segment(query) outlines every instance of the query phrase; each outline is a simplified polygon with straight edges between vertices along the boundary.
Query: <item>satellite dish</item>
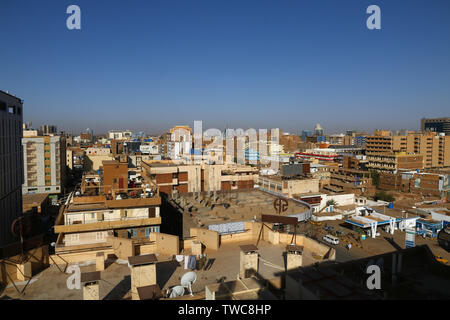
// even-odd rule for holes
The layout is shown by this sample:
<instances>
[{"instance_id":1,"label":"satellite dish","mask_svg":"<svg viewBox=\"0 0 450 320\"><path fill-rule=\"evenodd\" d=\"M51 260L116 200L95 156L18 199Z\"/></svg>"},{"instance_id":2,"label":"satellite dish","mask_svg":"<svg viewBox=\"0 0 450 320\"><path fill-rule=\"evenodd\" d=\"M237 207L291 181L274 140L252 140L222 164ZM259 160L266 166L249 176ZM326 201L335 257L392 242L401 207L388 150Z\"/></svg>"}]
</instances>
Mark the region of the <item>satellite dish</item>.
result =
<instances>
[{"instance_id":1,"label":"satellite dish","mask_svg":"<svg viewBox=\"0 0 450 320\"><path fill-rule=\"evenodd\" d=\"M197 276L195 272L191 271L192 272L188 272L182 276L181 281L181 286L185 287L183 288L188 288L190 292L190 295L193 296L192 288L192 284L196 282Z\"/></svg>"},{"instance_id":2,"label":"satellite dish","mask_svg":"<svg viewBox=\"0 0 450 320\"><path fill-rule=\"evenodd\" d=\"M11 226L11 232L14 237L19 237L20 235L21 239L23 236L28 234L31 230L31 225L30 221L22 216L14 220Z\"/></svg>"},{"instance_id":3,"label":"satellite dish","mask_svg":"<svg viewBox=\"0 0 450 320\"><path fill-rule=\"evenodd\" d=\"M169 296L170 298L174 298L179 297L184 295L184 292L185 290L183 286L176 286L172 288Z\"/></svg>"}]
</instances>

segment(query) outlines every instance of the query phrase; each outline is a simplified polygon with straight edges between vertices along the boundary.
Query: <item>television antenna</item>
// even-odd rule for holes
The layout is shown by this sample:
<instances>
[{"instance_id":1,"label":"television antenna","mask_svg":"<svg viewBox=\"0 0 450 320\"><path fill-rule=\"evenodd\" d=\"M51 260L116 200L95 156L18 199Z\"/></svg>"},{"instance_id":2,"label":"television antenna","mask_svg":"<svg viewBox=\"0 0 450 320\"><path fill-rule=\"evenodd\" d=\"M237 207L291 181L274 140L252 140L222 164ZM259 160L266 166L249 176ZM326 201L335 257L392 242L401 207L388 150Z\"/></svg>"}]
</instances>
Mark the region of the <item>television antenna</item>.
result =
<instances>
[{"instance_id":1,"label":"television antenna","mask_svg":"<svg viewBox=\"0 0 450 320\"><path fill-rule=\"evenodd\" d=\"M189 289L190 295L193 296L192 288L192 284L196 282L197 277L196 273L192 271L190 271L183 275L181 279L181 286L184 288Z\"/></svg>"}]
</instances>

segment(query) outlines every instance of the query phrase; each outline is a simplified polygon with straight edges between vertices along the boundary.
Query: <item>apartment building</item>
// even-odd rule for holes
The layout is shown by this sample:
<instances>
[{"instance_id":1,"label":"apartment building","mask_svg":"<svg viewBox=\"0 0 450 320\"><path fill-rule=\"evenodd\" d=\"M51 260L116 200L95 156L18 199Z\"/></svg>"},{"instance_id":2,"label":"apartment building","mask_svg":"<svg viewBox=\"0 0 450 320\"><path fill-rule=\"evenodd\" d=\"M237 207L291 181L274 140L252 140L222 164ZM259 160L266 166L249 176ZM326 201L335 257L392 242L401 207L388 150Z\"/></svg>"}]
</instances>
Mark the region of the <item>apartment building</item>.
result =
<instances>
[{"instance_id":1,"label":"apartment building","mask_svg":"<svg viewBox=\"0 0 450 320\"><path fill-rule=\"evenodd\" d=\"M132 137L132 131L128 130L110 130L108 133L108 137L109 139L122 140L131 139Z\"/></svg>"},{"instance_id":2,"label":"apartment building","mask_svg":"<svg viewBox=\"0 0 450 320\"><path fill-rule=\"evenodd\" d=\"M443 133L446 135L450 135L450 117L444 117L442 118L436 118L432 119L422 118L421 121L421 128L422 132L429 131L441 133Z\"/></svg>"},{"instance_id":3,"label":"apartment building","mask_svg":"<svg viewBox=\"0 0 450 320\"><path fill-rule=\"evenodd\" d=\"M409 132L405 135L394 135L388 131L375 131L374 136L368 136L366 142L366 154L370 155L382 153L400 152L413 153L422 155L424 162L424 168L431 169L447 168L450 167L450 137L436 132L425 132L423 133Z\"/></svg>"},{"instance_id":4,"label":"apartment building","mask_svg":"<svg viewBox=\"0 0 450 320\"><path fill-rule=\"evenodd\" d=\"M103 169L103 174L102 178L104 189L104 193L107 194L111 193L113 189L127 191L128 189L128 162L122 162L115 160L109 160L107 161L103 161L102 165Z\"/></svg>"},{"instance_id":5,"label":"apartment building","mask_svg":"<svg viewBox=\"0 0 450 320\"><path fill-rule=\"evenodd\" d=\"M85 153L86 151L86 155L107 155L111 154L111 149L106 147L92 146L94 147L90 147L86 148Z\"/></svg>"},{"instance_id":6,"label":"apartment building","mask_svg":"<svg viewBox=\"0 0 450 320\"><path fill-rule=\"evenodd\" d=\"M24 171L23 175L24 179L22 190L23 194L44 193L61 193L65 184L66 164L66 144L65 137L61 136L37 136L33 137L26 137L22 138L23 156Z\"/></svg>"},{"instance_id":7,"label":"apartment building","mask_svg":"<svg viewBox=\"0 0 450 320\"><path fill-rule=\"evenodd\" d=\"M304 194L319 193L319 180L316 178L288 178L281 176L276 175L270 176L264 176L260 175L257 181L260 189L272 192L280 193L290 198L294 197L294 195Z\"/></svg>"},{"instance_id":8,"label":"apartment building","mask_svg":"<svg viewBox=\"0 0 450 320\"><path fill-rule=\"evenodd\" d=\"M22 100L5 92L0 91L0 187L0 248L15 241L11 233L11 226L14 220L22 214L22 195L23 171L22 148L21 142L22 136L23 108Z\"/></svg>"},{"instance_id":9,"label":"apartment building","mask_svg":"<svg viewBox=\"0 0 450 320\"><path fill-rule=\"evenodd\" d=\"M141 163L144 173L148 180L157 185L160 191L170 195L175 190L181 193L188 192L211 191L227 190L252 189L258 177L258 169L253 167L233 164L211 165L206 163L189 165L176 163L172 161L150 161Z\"/></svg>"},{"instance_id":10,"label":"apartment building","mask_svg":"<svg viewBox=\"0 0 450 320\"><path fill-rule=\"evenodd\" d=\"M394 152L388 152L384 153L371 154L367 155L367 159L366 168L369 170L374 170L379 172L390 173L396 173L400 171L412 170L423 169L424 165L423 155L411 154L407 154L404 152L392 153Z\"/></svg>"},{"instance_id":11,"label":"apartment building","mask_svg":"<svg viewBox=\"0 0 450 320\"><path fill-rule=\"evenodd\" d=\"M409 193L420 194L430 196L437 196L448 197L448 192L450 191L449 184L449 174L440 174L424 172L410 171L394 174L387 174L389 173L380 174L380 178L379 187L380 189L401 191Z\"/></svg>"},{"instance_id":12,"label":"apartment building","mask_svg":"<svg viewBox=\"0 0 450 320\"><path fill-rule=\"evenodd\" d=\"M356 195L366 194L371 195L375 193L375 188L372 184L369 171L347 168L330 168L330 180L329 185L324 186L324 189L337 193L353 193Z\"/></svg>"},{"instance_id":13,"label":"apartment building","mask_svg":"<svg viewBox=\"0 0 450 320\"><path fill-rule=\"evenodd\" d=\"M53 135L57 134L57 127L53 125L42 125L41 128L41 134L44 135Z\"/></svg>"},{"instance_id":14,"label":"apartment building","mask_svg":"<svg viewBox=\"0 0 450 320\"><path fill-rule=\"evenodd\" d=\"M114 237L141 239L148 239L153 232L159 232L161 223L160 210L161 201L158 188L154 186L150 188L141 184L137 184L132 188L120 189L110 185L107 193L103 192L105 186L101 181L101 176L89 174L83 177L81 187L70 194L66 202L62 207L55 223L55 233L59 233L56 245L57 249L83 245L89 245L93 246L106 243L109 236ZM114 174L114 168L104 164L106 177ZM127 179L124 183L128 186L132 182Z\"/></svg>"},{"instance_id":15,"label":"apartment building","mask_svg":"<svg viewBox=\"0 0 450 320\"><path fill-rule=\"evenodd\" d=\"M295 153L295 157L301 159L314 161L315 160L322 162L333 162L337 161L342 157L333 149L324 149L316 148L314 149L310 149L303 152L299 152Z\"/></svg>"}]
</instances>

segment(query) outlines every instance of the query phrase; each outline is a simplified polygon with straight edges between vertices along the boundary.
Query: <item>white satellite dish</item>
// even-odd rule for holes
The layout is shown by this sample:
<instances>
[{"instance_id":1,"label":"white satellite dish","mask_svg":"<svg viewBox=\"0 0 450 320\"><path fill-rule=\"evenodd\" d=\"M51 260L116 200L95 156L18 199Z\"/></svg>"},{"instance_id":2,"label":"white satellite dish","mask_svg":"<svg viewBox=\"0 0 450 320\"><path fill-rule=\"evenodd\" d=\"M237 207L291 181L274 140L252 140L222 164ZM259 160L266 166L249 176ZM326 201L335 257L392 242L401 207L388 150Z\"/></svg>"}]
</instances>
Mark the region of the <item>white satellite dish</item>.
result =
<instances>
[{"instance_id":1,"label":"white satellite dish","mask_svg":"<svg viewBox=\"0 0 450 320\"><path fill-rule=\"evenodd\" d=\"M181 286L185 287L183 288L188 288L190 292L190 295L193 296L192 288L192 284L196 282L197 276L195 272L191 271L192 272L188 272L182 276L181 281Z\"/></svg>"},{"instance_id":2,"label":"white satellite dish","mask_svg":"<svg viewBox=\"0 0 450 320\"><path fill-rule=\"evenodd\" d=\"M184 295L184 292L185 290L183 286L176 286L172 288L169 296L170 298L174 298L179 297Z\"/></svg>"}]
</instances>

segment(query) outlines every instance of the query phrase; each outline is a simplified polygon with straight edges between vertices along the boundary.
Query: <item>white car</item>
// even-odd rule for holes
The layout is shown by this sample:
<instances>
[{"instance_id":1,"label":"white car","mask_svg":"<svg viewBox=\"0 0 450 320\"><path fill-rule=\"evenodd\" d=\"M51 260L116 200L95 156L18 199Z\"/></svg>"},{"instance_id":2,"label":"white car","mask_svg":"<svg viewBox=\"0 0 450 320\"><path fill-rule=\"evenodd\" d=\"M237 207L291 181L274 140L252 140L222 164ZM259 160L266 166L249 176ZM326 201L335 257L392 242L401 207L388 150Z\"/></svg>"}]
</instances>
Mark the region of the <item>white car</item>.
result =
<instances>
[{"instance_id":1,"label":"white car","mask_svg":"<svg viewBox=\"0 0 450 320\"><path fill-rule=\"evenodd\" d=\"M339 244L339 240L338 238L331 235L325 235L323 238L323 240L327 242L335 245Z\"/></svg>"}]
</instances>

